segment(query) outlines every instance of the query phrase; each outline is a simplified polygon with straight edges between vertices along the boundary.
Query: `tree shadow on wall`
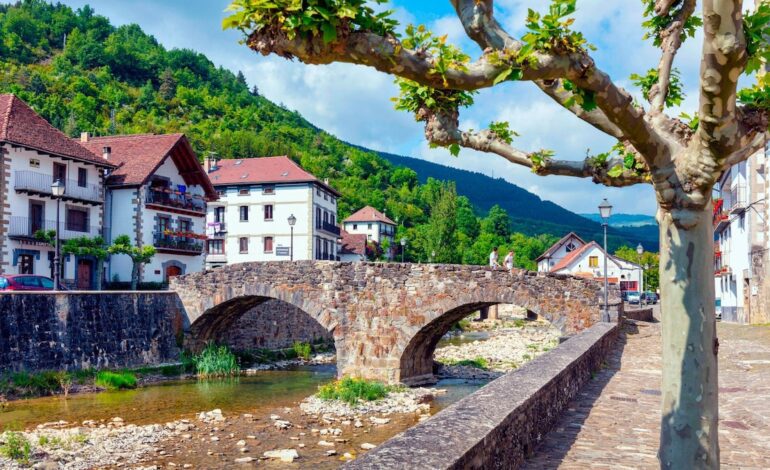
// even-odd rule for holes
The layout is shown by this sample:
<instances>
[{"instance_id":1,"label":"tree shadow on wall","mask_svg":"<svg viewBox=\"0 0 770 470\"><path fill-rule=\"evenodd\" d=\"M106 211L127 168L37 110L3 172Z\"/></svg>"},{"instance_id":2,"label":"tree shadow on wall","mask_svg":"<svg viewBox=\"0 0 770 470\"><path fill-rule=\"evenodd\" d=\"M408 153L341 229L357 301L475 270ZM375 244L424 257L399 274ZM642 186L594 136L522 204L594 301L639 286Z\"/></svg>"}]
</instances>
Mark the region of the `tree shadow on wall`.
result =
<instances>
[{"instance_id":1,"label":"tree shadow on wall","mask_svg":"<svg viewBox=\"0 0 770 470\"><path fill-rule=\"evenodd\" d=\"M612 378L620 369L622 355L628 341L628 336L639 334L639 328L634 322L626 321L621 327L616 341L608 358L602 366L580 390L575 398L567 406L551 430L545 435L543 440L526 459L521 468L535 470L558 468L573 445L577 440L584 423L596 401Z\"/></svg>"}]
</instances>

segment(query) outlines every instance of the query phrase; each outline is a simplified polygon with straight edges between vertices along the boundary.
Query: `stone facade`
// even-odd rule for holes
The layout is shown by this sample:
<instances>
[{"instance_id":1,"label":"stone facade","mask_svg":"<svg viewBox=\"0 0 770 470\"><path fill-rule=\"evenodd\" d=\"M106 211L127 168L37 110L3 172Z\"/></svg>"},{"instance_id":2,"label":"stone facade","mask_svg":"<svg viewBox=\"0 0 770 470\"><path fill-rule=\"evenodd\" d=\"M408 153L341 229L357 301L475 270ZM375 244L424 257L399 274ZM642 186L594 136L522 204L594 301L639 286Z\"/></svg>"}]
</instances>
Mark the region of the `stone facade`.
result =
<instances>
[{"instance_id":1,"label":"stone facade","mask_svg":"<svg viewBox=\"0 0 770 470\"><path fill-rule=\"evenodd\" d=\"M482 308L501 303L518 305L548 320L567 334L573 334L601 321L603 296L601 283L565 275L519 271L513 273L476 266L388 263L345 263L299 261L236 264L210 271L177 277L170 283L184 304L193 345L222 336L246 312L269 299L278 299L291 304L305 312L321 324L333 336L337 353L338 374L414 384L433 380L433 352L439 340L455 322ZM622 304L615 290L610 297L615 320Z\"/></svg>"},{"instance_id":2,"label":"stone facade","mask_svg":"<svg viewBox=\"0 0 770 470\"><path fill-rule=\"evenodd\" d=\"M494 381L424 422L418 424L343 467L358 470L403 468L406 461L411 469L509 469L519 467L555 424L563 411L609 355L617 335L618 325L604 323L596 325L568 340L553 350L535 359L521 368Z\"/></svg>"},{"instance_id":3,"label":"stone facade","mask_svg":"<svg viewBox=\"0 0 770 470\"><path fill-rule=\"evenodd\" d=\"M269 300L247 312L234 323L232 327L222 333L216 341L229 345L233 350L244 351L258 349L276 349L289 348L297 341L315 344L319 342L333 343L333 336L315 320L306 313L291 304L276 300Z\"/></svg>"},{"instance_id":4,"label":"stone facade","mask_svg":"<svg viewBox=\"0 0 770 470\"><path fill-rule=\"evenodd\" d=\"M5 293L0 296L0 371L26 371L95 368L129 367L178 361L180 351L176 344L175 329L183 327L182 311L176 294L165 292L81 292L61 293L42 292L38 293Z\"/></svg>"}]
</instances>

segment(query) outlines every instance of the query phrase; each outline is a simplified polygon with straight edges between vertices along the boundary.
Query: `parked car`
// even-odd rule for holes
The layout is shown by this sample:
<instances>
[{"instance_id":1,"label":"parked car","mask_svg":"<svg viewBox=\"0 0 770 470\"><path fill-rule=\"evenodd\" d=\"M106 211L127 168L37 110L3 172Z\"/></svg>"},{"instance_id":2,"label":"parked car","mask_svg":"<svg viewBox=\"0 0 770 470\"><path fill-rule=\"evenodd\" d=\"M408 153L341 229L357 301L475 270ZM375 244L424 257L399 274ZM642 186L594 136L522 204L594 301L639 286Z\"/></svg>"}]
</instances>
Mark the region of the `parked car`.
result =
<instances>
[{"instance_id":1,"label":"parked car","mask_svg":"<svg viewBox=\"0 0 770 470\"><path fill-rule=\"evenodd\" d=\"M627 301L628 299L628 295L630 291L621 291L621 298L623 301Z\"/></svg>"},{"instance_id":2,"label":"parked car","mask_svg":"<svg viewBox=\"0 0 770 470\"><path fill-rule=\"evenodd\" d=\"M0 291L46 291L53 290L54 286L54 281L48 277L37 275L5 275L0 277Z\"/></svg>"},{"instance_id":3,"label":"parked car","mask_svg":"<svg viewBox=\"0 0 770 470\"><path fill-rule=\"evenodd\" d=\"M629 291L627 295L627 297L626 301L630 304L640 304L640 300L641 300L639 292Z\"/></svg>"},{"instance_id":4,"label":"parked car","mask_svg":"<svg viewBox=\"0 0 770 470\"><path fill-rule=\"evenodd\" d=\"M659 299L657 293L649 291L642 293L642 302L646 304L654 304L658 303Z\"/></svg>"}]
</instances>

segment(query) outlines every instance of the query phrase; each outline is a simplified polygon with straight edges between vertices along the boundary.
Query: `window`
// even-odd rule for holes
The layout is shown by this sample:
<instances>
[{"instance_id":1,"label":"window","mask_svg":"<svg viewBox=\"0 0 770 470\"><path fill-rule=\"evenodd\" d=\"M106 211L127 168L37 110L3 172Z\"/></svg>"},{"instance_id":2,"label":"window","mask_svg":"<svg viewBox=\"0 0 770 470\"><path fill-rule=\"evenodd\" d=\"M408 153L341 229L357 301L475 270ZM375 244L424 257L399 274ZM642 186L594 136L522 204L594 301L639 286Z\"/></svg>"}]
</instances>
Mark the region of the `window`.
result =
<instances>
[{"instance_id":1,"label":"window","mask_svg":"<svg viewBox=\"0 0 770 470\"><path fill-rule=\"evenodd\" d=\"M225 254L224 245L224 240L220 239L216 239L212 240L208 240L208 254Z\"/></svg>"},{"instance_id":2,"label":"window","mask_svg":"<svg viewBox=\"0 0 770 470\"><path fill-rule=\"evenodd\" d=\"M171 219L167 217L159 217L158 220L158 231L160 235L164 235L166 231L171 229Z\"/></svg>"},{"instance_id":3,"label":"window","mask_svg":"<svg viewBox=\"0 0 770 470\"><path fill-rule=\"evenodd\" d=\"M589 259L589 267L594 268L598 268L599 266L599 260L598 256L590 256Z\"/></svg>"},{"instance_id":4,"label":"window","mask_svg":"<svg viewBox=\"0 0 770 470\"><path fill-rule=\"evenodd\" d=\"M273 220L273 205L265 205L264 208L264 220Z\"/></svg>"},{"instance_id":5,"label":"window","mask_svg":"<svg viewBox=\"0 0 770 470\"><path fill-rule=\"evenodd\" d=\"M225 207L216 207L214 210L214 221L218 223L224 223Z\"/></svg>"},{"instance_id":6,"label":"window","mask_svg":"<svg viewBox=\"0 0 770 470\"><path fill-rule=\"evenodd\" d=\"M240 239L239 237L239 252L242 253L248 253L249 238L245 237L241 237Z\"/></svg>"},{"instance_id":7,"label":"window","mask_svg":"<svg viewBox=\"0 0 770 470\"><path fill-rule=\"evenodd\" d=\"M45 289L49 289L52 290L54 286L54 282L50 279L41 277L42 278L38 278L42 287Z\"/></svg>"},{"instance_id":8,"label":"window","mask_svg":"<svg viewBox=\"0 0 770 470\"><path fill-rule=\"evenodd\" d=\"M226 190L217 190L217 192L218 196L223 197L227 196L226 195Z\"/></svg>"},{"instance_id":9,"label":"window","mask_svg":"<svg viewBox=\"0 0 770 470\"><path fill-rule=\"evenodd\" d=\"M357 224L353 224L353 230L357 230L358 226L357 228Z\"/></svg>"},{"instance_id":10,"label":"window","mask_svg":"<svg viewBox=\"0 0 770 470\"><path fill-rule=\"evenodd\" d=\"M328 217L329 215L327 211L324 211L323 214L323 220L324 224L328 224Z\"/></svg>"},{"instance_id":11,"label":"window","mask_svg":"<svg viewBox=\"0 0 770 470\"><path fill-rule=\"evenodd\" d=\"M371 234L367 234L367 240L371 241L372 240L372 236Z\"/></svg>"},{"instance_id":12,"label":"window","mask_svg":"<svg viewBox=\"0 0 770 470\"><path fill-rule=\"evenodd\" d=\"M178 226L178 230L184 232L191 232L192 230L192 224L190 220L183 219L179 219L177 224Z\"/></svg>"},{"instance_id":13,"label":"window","mask_svg":"<svg viewBox=\"0 0 770 470\"><path fill-rule=\"evenodd\" d=\"M62 182L62 184L66 184L66 165L59 163L53 162L53 177L54 181L58 180Z\"/></svg>"},{"instance_id":14,"label":"window","mask_svg":"<svg viewBox=\"0 0 770 470\"><path fill-rule=\"evenodd\" d=\"M336 225L335 216L334 214L330 214L330 222L332 225Z\"/></svg>"},{"instance_id":15,"label":"window","mask_svg":"<svg viewBox=\"0 0 770 470\"><path fill-rule=\"evenodd\" d=\"M87 186L87 170L84 168L79 168L78 171L78 186L83 188Z\"/></svg>"},{"instance_id":16,"label":"window","mask_svg":"<svg viewBox=\"0 0 770 470\"><path fill-rule=\"evenodd\" d=\"M266 185L264 186L263 187L263 194L269 194L267 195L274 194L275 194L275 186L271 185Z\"/></svg>"},{"instance_id":17,"label":"window","mask_svg":"<svg viewBox=\"0 0 770 470\"><path fill-rule=\"evenodd\" d=\"M38 159L30 159L30 167L35 168L39 168L40 166L40 160Z\"/></svg>"},{"instance_id":18,"label":"window","mask_svg":"<svg viewBox=\"0 0 770 470\"><path fill-rule=\"evenodd\" d=\"M568 253L574 251L576 248L575 244L571 242L566 245L566 250Z\"/></svg>"},{"instance_id":19,"label":"window","mask_svg":"<svg viewBox=\"0 0 770 470\"><path fill-rule=\"evenodd\" d=\"M88 226L89 222L88 217L89 213L87 209L71 208L67 208L66 213L66 229L71 231L84 232L88 232Z\"/></svg>"},{"instance_id":20,"label":"window","mask_svg":"<svg viewBox=\"0 0 770 470\"><path fill-rule=\"evenodd\" d=\"M322 227L321 214L321 209L317 207L316 210L316 228L320 228Z\"/></svg>"},{"instance_id":21,"label":"window","mask_svg":"<svg viewBox=\"0 0 770 470\"><path fill-rule=\"evenodd\" d=\"M240 221L244 222L249 220L249 207L247 206L240 206L239 209L240 217Z\"/></svg>"},{"instance_id":22,"label":"window","mask_svg":"<svg viewBox=\"0 0 770 470\"><path fill-rule=\"evenodd\" d=\"M264 252L267 253L272 253L273 251L273 237L265 237L263 238Z\"/></svg>"},{"instance_id":23,"label":"window","mask_svg":"<svg viewBox=\"0 0 770 470\"><path fill-rule=\"evenodd\" d=\"M328 200L328 193L324 192L323 197L324 195L324 200Z\"/></svg>"},{"instance_id":24,"label":"window","mask_svg":"<svg viewBox=\"0 0 770 470\"><path fill-rule=\"evenodd\" d=\"M33 255L27 254L22 254L18 256L19 274L34 274L34 260Z\"/></svg>"},{"instance_id":25,"label":"window","mask_svg":"<svg viewBox=\"0 0 770 470\"><path fill-rule=\"evenodd\" d=\"M249 188L241 188L243 189L239 189L239 193L238 194L242 196L249 195L250 193L250 192Z\"/></svg>"},{"instance_id":26,"label":"window","mask_svg":"<svg viewBox=\"0 0 770 470\"><path fill-rule=\"evenodd\" d=\"M320 259L321 257L321 239L318 237L316 237L316 242L315 259Z\"/></svg>"},{"instance_id":27,"label":"window","mask_svg":"<svg viewBox=\"0 0 770 470\"><path fill-rule=\"evenodd\" d=\"M317 196L321 197L319 196L321 196L321 192L320 189L317 188L316 190Z\"/></svg>"},{"instance_id":28,"label":"window","mask_svg":"<svg viewBox=\"0 0 770 470\"><path fill-rule=\"evenodd\" d=\"M372 229L372 224L370 223L368 224L367 225L367 229L370 230Z\"/></svg>"}]
</instances>

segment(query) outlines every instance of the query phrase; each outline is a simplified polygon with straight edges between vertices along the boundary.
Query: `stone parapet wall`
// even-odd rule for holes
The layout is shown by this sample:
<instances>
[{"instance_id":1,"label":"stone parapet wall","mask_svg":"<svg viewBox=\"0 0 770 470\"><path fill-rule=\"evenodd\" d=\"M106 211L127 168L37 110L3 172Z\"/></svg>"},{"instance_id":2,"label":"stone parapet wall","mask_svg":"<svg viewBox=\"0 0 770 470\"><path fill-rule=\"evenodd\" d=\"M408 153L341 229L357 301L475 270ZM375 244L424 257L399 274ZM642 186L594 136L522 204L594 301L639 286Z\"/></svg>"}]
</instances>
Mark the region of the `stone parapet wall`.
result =
<instances>
[{"instance_id":1,"label":"stone parapet wall","mask_svg":"<svg viewBox=\"0 0 770 470\"><path fill-rule=\"evenodd\" d=\"M61 293L42 292L38 293L0 293L0 371L21 371L129 367L178 361L180 351L177 345L176 333L183 327L183 311L176 294L167 292L71 292Z\"/></svg>"},{"instance_id":2,"label":"stone parapet wall","mask_svg":"<svg viewBox=\"0 0 770 470\"><path fill-rule=\"evenodd\" d=\"M636 320L641 321L650 322L654 321L653 311L653 307L645 307L647 308L625 309L624 312L624 317L632 320Z\"/></svg>"},{"instance_id":3,"label":"stone parapet wall","mask_svg":"<svg viewBox=\"0 0 770 470\"><path fill-rule=\"evenodd\" d=\"M577 335L517 370L509 373L452 405L426 421L411 428L344 467L348 469L403 469L405 461L410 469L478 469L517 468L539 443L556 422L560 414L607 357L617 336L618 326L614 324L600 323Z\"/></svg>"},{"instance_id":4,"label":"stone parapet wall","mask_svg":"<svg viewBox=\"0 0 770 470\"><path fill-rule=\"evenodd\" d=\"M238 351L245 351L257 349L279 349L291 347L295 341L305 342L314 344L319 342L333 343L333 336L315 320L303 311L292 305L285 302L274 300L268 300L247 312L241 317L217 340Z\"/></svg>"}]
</instances>

